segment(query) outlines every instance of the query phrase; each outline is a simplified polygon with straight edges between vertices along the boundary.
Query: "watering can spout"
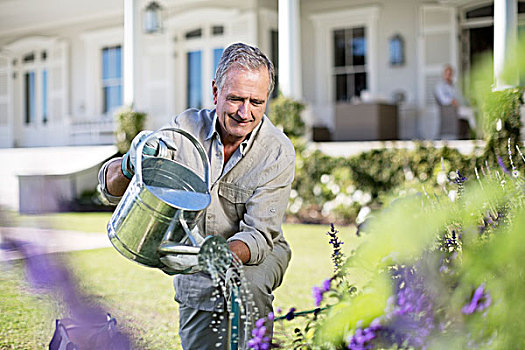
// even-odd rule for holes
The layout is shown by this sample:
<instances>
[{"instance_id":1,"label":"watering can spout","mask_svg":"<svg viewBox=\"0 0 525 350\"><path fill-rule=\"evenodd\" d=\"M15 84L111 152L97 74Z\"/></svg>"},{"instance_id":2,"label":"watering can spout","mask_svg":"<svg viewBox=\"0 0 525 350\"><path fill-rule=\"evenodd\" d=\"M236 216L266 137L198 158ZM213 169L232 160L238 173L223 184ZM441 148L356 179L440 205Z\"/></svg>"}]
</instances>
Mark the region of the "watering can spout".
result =
<instances>
[{"instance_id":1,"label":"watering can spout","mask_svg":"<svg viewBox=\"0 0 525 350\"><path fill-rule=\"evenodd\" d=\"M178 244L169 241L165 241L160 245L158 250L160 255L197 255L198 259L199 265L204 271L208 271L211 266L215 271L226 270L231 264L233 258L228 246L227 242L224 238L217 236L208 236L203 241L201 246L191 246Z\"/></svg>"}]
</instances>

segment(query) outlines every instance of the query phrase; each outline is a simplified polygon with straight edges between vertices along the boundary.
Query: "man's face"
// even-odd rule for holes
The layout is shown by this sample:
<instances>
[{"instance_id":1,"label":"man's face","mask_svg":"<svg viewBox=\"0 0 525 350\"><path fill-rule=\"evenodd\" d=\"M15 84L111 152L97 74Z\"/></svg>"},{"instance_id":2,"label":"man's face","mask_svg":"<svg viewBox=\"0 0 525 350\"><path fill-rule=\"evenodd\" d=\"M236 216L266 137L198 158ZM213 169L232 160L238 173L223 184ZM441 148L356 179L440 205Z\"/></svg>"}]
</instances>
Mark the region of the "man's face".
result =
<instances>
[{"instance_id":1,"label":"man's face","mask_svg":"<svg viewBox=\"0 0 525 350\"><path fill-rule=\"evenodd\" d=\"M445 80L449 83L452 83L453 77L453 69L450 67L446 67L443 74Z\"/></svg>"},{"instance_id":2,"label":"man's face","mask_svg":"<svg viewBox=\"0 0 525 350\"><path fill-rule=\"evenodd\" d=\"M262 67L257 70L247 70L233 65L226 73L224 86L219 90L215 81L212 82L212 88L220 129L222 140L225 144L239 143L261 122L266 106L268 96L269 78L269 74L266 67Z\"/></svg>"}]
</instances>

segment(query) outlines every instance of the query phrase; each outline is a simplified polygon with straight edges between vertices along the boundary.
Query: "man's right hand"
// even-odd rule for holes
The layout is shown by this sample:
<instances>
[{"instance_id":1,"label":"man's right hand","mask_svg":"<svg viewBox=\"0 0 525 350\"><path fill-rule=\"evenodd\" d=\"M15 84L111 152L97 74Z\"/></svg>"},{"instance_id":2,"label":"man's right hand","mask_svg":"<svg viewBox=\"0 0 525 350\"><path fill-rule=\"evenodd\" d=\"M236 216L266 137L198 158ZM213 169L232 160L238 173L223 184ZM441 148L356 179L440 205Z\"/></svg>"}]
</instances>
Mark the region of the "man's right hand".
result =
<instances>
[{"instance_id":1,"label":"man's right hand","mask_svg":"<svg viewBox=\"0 0 525 350\"><path fill-rule=\"evenodd\" d=\"M124 156L122 160L121 167L122 173L126 178L130 179L134 176L135 172L135 168L137 153L137 146L153 132L149 130L145 130L137 134L133 140L128 151ZM144 146L142 151L143 155L148 156L157 156L159 149L159 143L158 138L154 137L150 137Z\"/></svg>"},{"instance_id":2,"label":"man's right hand","mask_svg":"<svg viewBox=\"0 0 525 350\"><path fill-rule=\"evenodd\" d=\"M167 157L170 150L177 150L174 144L170 139L156 136L149 136L154 132L149 130L144 130L135 136L128 151L123 157L121 165L122 173L126 178L131 179L135 173L137 153L137 148L139 144L147 138L148 138L142 150L142 155L148 157Z\"/></svg>"}]
</instances>

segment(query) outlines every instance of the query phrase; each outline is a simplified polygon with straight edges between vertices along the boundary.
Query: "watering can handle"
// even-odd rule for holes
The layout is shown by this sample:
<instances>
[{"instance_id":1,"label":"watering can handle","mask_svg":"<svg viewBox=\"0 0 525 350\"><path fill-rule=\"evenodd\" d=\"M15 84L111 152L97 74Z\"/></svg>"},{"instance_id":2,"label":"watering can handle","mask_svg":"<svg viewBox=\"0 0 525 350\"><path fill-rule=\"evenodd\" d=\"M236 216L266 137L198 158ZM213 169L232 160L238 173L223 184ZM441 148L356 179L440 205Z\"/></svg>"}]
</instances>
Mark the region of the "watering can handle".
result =
<instances>
[{"instance_id":1,"label":"watering can handle","mask_svg":"<svg viewBox=\"0 0 525 350\"><path fill-rule=\"evenodd\" d=\"M186 137L196 147L198 151L204 166L204 176L208 193L210 190L210 183L209 162L208 158L204 149L201 143L192 135L186 131L178 128L172 127L163 127L151 133L138 144L136 154L141 156L136 160L136 171L137 181L139 185L143 183L142 174L142 155L143 149L146 143L152 135L159 133L163 131L173 131L178 133Z\"/></svg>"}]
</instances>

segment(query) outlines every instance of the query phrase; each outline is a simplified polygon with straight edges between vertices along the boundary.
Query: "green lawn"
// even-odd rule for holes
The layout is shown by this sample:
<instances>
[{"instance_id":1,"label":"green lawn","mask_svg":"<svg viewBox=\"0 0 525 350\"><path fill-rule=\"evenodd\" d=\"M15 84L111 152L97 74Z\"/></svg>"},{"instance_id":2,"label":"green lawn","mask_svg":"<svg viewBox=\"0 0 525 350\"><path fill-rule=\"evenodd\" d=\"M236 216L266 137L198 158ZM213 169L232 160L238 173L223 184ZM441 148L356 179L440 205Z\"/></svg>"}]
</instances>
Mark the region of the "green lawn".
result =
<instances>
[{"instance_id":1,"label":"green lawn","mask_svg":"<svg viewBox=\"0 0 525 350\"><path fill-rule=\"evenodd\" d=\"M173 294L170 277L159 271L143 267L124 258L111 248L60 254L78 278L80 287L88 293L116 318L120 327L133 334L139 349L180 349L180 344L177 334L177 305L173 300ZM0 276L0 345L0 349L39 349L46 347L52 335L55 319L62 317L60 306L49 297L32 293L22 280L23 270L20 262L8 266ZM292 248L293 256L282 286L276 292L274 305L281 308L285 311L292 306L300 310L310 309L314 307L311 295L311 286L319 284L332 273L333 268L330 257L331 251L326 233L328 226L308 225L285 225L284 232ZM36 221L43 220L48 223L48 227L83 230L95 232L104 232L109 213L96 214L64 214L30 218ZM340 238L346 243L342 246L347 253L358 243L353 227L340 228Z\"/></svg>"},{"instance_id":2,"label":"green lawn","mask_svg":"<svg viewBox=\"0 0 525 350\"><path fill-rule=\"evenodd\" d=\"M61 213L45 215L23 215L13 214L9 216L10 220L13 225L46 228L51 228L65 230L73 230L87 232L106 232L106 226L111 214L107 212L95 212L93 213Z\"/></svg>"}]
</instances>

